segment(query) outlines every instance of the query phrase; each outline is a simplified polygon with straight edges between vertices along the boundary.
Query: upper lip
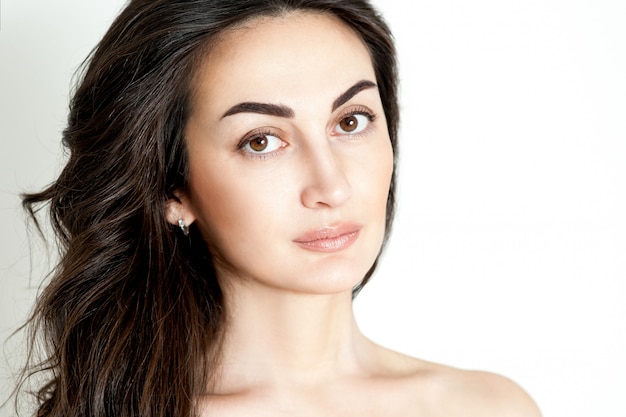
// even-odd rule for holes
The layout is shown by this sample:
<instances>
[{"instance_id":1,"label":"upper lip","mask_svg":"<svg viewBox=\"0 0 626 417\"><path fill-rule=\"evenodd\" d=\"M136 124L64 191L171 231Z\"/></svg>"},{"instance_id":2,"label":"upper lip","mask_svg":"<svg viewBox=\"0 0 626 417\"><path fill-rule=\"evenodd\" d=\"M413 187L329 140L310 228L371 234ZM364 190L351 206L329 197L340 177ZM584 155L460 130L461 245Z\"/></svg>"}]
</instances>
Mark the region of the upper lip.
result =
<instances>
[{"instance_id":1,"label":"upper lip","mask_svg":"<svg viewBox=\"0 0 626 417\"><path fill-rule=\"evenodd\" d=\"M325 240L334 239L349 234L358 232L363 227L359 224L351 222L343 222L310 230L304 233L295 239L294 242L301 243L306 243L321 240Z\"/></svg>"}]
</instances>

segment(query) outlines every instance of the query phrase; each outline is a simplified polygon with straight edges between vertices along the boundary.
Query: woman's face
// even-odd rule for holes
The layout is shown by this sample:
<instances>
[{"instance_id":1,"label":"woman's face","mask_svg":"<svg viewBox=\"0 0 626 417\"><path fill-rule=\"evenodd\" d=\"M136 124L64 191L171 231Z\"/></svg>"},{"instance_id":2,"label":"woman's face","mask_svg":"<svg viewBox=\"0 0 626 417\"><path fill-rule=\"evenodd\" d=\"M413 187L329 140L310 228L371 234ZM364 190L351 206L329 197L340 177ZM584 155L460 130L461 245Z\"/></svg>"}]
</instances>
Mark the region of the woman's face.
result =
<instances>
[{"instance_id":1,"label":"woman's face","mask_svg":"<svg viewBox=\"0 0 626 417\"><path fill-rule=\"evenodd\" d=\"M220 281L259 285L296 292L333 293L349 290L363 278L378 254L384 235L387 198L393 166L392 148L368 50L358 36L336 18L319 14L293 13L280 17L255 19L244 27L229 32L211 49L195 81L192 109L186 132L189 161L189 185L180 202L170 205L169 219L174 222L180 217L188 223L195 221L214 256Z\"/></svg>"}]
</instances>

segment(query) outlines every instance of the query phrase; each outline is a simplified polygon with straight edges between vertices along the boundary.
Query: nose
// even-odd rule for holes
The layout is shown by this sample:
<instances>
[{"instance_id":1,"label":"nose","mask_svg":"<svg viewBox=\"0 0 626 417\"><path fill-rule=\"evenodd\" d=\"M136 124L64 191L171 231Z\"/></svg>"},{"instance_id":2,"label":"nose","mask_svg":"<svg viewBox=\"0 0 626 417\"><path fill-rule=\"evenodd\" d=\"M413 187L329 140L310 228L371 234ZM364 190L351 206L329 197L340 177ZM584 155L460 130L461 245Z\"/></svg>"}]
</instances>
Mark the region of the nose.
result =
<instances>
[{"instance_id":1,"label":"nose","mask_svg":"<svg viewBox=\"0 0 626 417\"><path fill-rule=\"evenodd\" d=\"M302 189L301 200L303 205L310 208L339 207L349 200L352 190L344 169L341 163L341 158L333 152L331 143L327 143L324 145L317 144L314 149L309 149L306 153L304 159L304 164L307 175Z\"/></svg>"}]
</instances>

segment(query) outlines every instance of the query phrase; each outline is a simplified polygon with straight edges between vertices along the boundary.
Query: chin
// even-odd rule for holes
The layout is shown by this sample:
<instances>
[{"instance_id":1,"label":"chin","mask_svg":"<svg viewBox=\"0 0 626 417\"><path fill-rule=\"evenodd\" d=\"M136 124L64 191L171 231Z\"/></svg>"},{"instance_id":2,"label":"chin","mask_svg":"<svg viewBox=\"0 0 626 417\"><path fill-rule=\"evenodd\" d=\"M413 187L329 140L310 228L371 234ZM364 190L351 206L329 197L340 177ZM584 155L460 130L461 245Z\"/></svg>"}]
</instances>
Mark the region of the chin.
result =
<instances>
[{"instance_id":1,"label":"chin","mask_svg":"<svg viewBox=\"0 0 626 417\"><path fill-rule=\"evenodd\" d=\"M358 263L346 261L345 259L340 262L336 262L329 260L323 265L313 268L307 273L300 272L296 282L291 281L289 286L294 292L316 294L320 295L327 294L337 294L347 292L351 293L353 288L359 284L365 276L373 264L375 258L365 265L362 261Z\"/></svg>"}]
</instances>

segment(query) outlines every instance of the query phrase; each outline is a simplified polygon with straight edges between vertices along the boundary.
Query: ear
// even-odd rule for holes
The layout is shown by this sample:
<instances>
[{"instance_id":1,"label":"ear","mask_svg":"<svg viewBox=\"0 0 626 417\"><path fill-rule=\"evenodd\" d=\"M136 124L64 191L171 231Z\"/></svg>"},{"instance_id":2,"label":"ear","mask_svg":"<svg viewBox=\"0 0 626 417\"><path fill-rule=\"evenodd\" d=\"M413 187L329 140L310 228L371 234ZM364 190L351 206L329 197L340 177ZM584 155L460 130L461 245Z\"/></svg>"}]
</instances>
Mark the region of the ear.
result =
<instances>
[{"instance_id":1,"label":"ear","mask_svg":"<svg viewBox=\"0 0 626 417\"><path fill-rule=\"evenodd\" d=\"M178 225L178 221L182 219L187 226L191 225L195 220L195 216L191 207L189 200L185 194L175 190L174 196L166 201L165 208L165 213L168 223L174 225Z\"/></svg>"}]
</instances>

